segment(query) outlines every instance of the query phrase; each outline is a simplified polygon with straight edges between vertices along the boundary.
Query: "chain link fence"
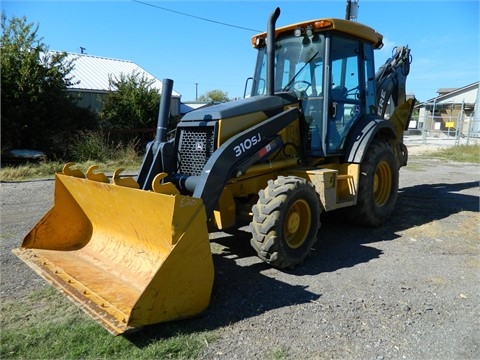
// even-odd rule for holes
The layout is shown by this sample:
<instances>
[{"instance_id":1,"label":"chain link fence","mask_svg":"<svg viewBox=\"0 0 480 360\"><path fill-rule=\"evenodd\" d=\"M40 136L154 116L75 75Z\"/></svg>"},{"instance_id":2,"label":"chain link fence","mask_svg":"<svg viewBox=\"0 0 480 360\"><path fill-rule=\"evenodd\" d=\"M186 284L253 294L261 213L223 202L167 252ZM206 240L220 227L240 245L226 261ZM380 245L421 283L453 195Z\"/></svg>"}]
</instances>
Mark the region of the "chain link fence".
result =
<instances>
[{"instance_id":1,"label":"chain link fence","mask_svg":"<svg viewBox=\"0 0 480 360\"><path fill-rule=\"evenodd\" d=\"M433 116L430 112L427 111L422 114L413 115L408 129L405 134L411 141L421 144L434 144L450 146L467 145L480 144L480 118L474 116L473 112L467 115L464 111L459 111L454 114L447 115L445 114Z\"/></svg>"}]
</instances>

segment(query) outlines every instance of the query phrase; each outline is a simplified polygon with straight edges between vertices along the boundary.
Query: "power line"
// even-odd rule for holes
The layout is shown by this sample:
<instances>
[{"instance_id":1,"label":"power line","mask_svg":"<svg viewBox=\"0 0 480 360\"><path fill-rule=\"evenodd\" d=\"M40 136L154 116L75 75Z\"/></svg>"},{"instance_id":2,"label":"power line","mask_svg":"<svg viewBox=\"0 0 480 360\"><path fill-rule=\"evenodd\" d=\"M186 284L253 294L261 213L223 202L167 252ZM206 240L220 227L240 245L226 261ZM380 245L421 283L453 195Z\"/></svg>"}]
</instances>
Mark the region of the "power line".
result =
<instances>
[{"instance_id":1,"label":"power line","mask_svg":"<svg viewBox=\"0 0 480 360\"><path fill-rule=\"evenodd\" d=\"M182 12L170 9L160 6L137 0L131 0L131 1L144 5L149 6L166 11L193 18L200 20L217 24L221 25L235 28L249 31L256 32L258 33L263 31L235 25L210 19L194 15L189 14Z\"/></svg>"}]
</instances>

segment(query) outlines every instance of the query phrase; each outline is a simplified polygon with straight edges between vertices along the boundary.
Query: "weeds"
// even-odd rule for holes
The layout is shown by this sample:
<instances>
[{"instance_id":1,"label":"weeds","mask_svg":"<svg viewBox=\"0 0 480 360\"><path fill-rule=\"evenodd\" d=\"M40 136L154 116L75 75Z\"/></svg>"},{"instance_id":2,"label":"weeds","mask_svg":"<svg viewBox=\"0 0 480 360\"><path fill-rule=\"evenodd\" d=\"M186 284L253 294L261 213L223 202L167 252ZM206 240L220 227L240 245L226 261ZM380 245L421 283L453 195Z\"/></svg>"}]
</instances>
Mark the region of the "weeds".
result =
<instances>
[{"instance_id":1,"label":"weeds","mask_svg":"<svg viewBox=\"0 0 480 360\"><path fill-rule=\"evenodd\" d=\"M30 179L51 178L57 172L61 171L64 163L56 162L45 161L43 162L32 164L29 163L15 166L9 166L0 168L0 181L17 181Z\"/></svg>"},{"instance_id":2,"label":"weeds","mask_svg":"<svg viewBox=\"0 0 480 360\"><path fill-rule=\"evenodd\" d=\"M477 145L462 145L444 148L432 153L428 153L428 155L422 155L421 158L430 157L437 158L446 160L451 161L459 162L480 163L480 145L476 144Z\"/></svg>"},{"instance_id":3,"label":"weeds","mask_svg":"<svg viewBox=\"0 0 480 360\"><path fill-rule=\"evenodd\" d=\"M101 132L91 131L82 131L77 134L71 148L70 152L74 161L83 162L91 160L103 162L114 161L130 162L138 157L137 147L138 149L139 140L137 139L130 140L127 144L120 142L116 143L110 140L108 134L106 135Z\"/></svg>"},{"instance_id":4,"label":"weeds","mask_svg":"<svg viewBox=\"0 0 480 360\"><path fill-rule=\"evenodd\" d=\"M80 131L75 137L73 142L70 147L70 152L75 160L80 162L84 162L89 160L104 161L109 158L112 152L108 145L108 142L100 132L88 131Z\"/></svg>"},{"instance_id":5,"label":"weeds","mask_svg":"<svg viewBox=\"0 0 480 360\"><path fill-rule=\"evenodd\" d=\"M102 171L111 172L120 167L129 170L138 171L141 163L141 158L138 151L139 143L138 139L132 140L125 144L121 142L116 143L109 140L108 137L100 132L88 131L82 131L77 134L68 150L69 156L68 160L62 161L51 161L47 160L36 163L29 163L12 166L7 166L0 168L0 181L15 181L36 179L43 178L52 178L54 174L61 171L64 164L71 161L77 163L78 167L85 171L92 165L98 165Z\"/></svg>"}]
</instances>

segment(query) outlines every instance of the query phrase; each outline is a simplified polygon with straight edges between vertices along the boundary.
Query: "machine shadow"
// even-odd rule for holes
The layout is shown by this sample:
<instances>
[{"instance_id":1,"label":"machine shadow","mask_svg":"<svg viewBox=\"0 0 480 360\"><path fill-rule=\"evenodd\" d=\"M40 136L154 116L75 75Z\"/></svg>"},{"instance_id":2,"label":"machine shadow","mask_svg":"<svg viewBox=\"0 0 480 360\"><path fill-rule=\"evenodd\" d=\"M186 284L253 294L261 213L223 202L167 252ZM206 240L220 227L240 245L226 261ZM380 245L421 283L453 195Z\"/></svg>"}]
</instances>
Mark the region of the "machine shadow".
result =
<instances>
[{"instance_id":1,"label":"machine shadow","mask_svg":"<svg viewBox=\"0 0 480 360\"><path fill-rule=\"evenodd\" d=\"M262 274L259 269L269 269L268 265L263 263L250 266L239 266L236 261L244 257L254 257L255 255L245 240L247 233L243 232L242 239L234 239L235 242L243 243L243 246L236 246L234 250L239 250L238 256L233 256L230 251L219 254L213 254L215 270L215 278L210 305L203 314L197 317L173 322L148 326L130 334L124 334L125 338L138 347L146 347L154 341L159 341L182 334L187 334L209 330L214 330L245 319L256 316L268 311L286 306L310 302L319 299L321 295L308 291L305 286L291 285Z\"/></svg>"},{"instance_id":2,"label":"machine shadow","mask_svg":"<svg viewBox=\"0 0 480 360\"><path fill-rule=\"evenodd\" d=\"M277 308L314 301L322 296L308 291L305 286L297 286L286 283L261 273L267 271L277 271L257 258L249 243L250 235L247 228L241 228L213 238L212 242L224 248L221 252L213 255L215 268L215 280L211 302L208 309L200 316L196 318L144 327L135 333L124 336L138 347L148 346L153 341L173 337L180 333L190 333L216 329L263 313ZM478 212L479 208L478 197L459 193L460 191L477 187L479 182L465 182L467 183L418 185L400 189L396 209L390 221L377 228L367 228L349 225L335 212L323 214L318 243L311 256L300 266L294 269L281 270L286 273L299 276L312 275L334 271L370 261L381 256L382 251L367 245L370 243L394 240L400 237L399 232L412 227L436 221L462 211Z\"/></svg>"},{"instance_id":3,"label":"machine shadow","mask_svg":"<svg viewBox=\"0 0 480 360\"><path fill-rule=\"evenodd\" d=\"M351 225L343 221L340 212L325 213L322 218L322 226L319 232L319 241L312 258L307 259L305 264L292 272L297 275L310 275L333 271L369 261L381 255L379 250L366 245L371 243L394 240L400 237L399 233L405 230L443 219L462 211L479 212L479 201L477 196L462 194L461 191L475 188L479 186L479 182L470 182L451 184L442 183L434 184L422 184L399 189L398 197L395 211L389 220L380 227L362 227Z\"/></svg>"}]
</instances>

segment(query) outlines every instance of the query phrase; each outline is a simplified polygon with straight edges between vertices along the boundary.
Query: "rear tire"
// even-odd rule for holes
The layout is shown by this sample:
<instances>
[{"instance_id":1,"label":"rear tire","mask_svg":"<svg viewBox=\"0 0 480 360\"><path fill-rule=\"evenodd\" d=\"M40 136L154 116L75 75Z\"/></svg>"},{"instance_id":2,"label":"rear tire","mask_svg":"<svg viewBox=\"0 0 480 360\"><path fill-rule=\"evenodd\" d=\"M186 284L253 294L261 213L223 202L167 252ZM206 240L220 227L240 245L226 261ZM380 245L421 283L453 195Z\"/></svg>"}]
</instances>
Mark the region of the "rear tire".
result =
<instances>
[{"instance_id":1,"label":"rear tire","mask_svg":"<svg viewBox=\"0 0 480 360\"><path fill-rule=\"evenodd\" d=\"M259 200L253 207L253 219L250 225L252 234L251 244L261 259L276 268L292 268L302 262L309 254L317 239L317 233L320 226L320 202L319 197L311 183L302 178L293 176L281 176L274 180L270 180L267 187L259 192Z\"/></svg>"},{"instance_id":2,"label":"rear tire","mask_svg":"<svg viewBox=\"0 0 480 360\"><path fill-rule=\"evenodd\" d=\"M360 169L358 195L357 204L352 207L344 209L344 213L350 222L358 225L367 226L377 226L383 223L390 217L394 210L397 198L399 179L399 173L397 164L394 153L385 141L375 140L371 143Z\"/></svg>"}]
</instances>

